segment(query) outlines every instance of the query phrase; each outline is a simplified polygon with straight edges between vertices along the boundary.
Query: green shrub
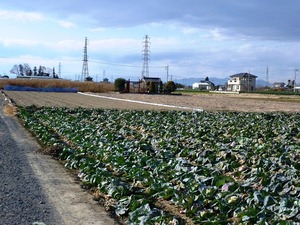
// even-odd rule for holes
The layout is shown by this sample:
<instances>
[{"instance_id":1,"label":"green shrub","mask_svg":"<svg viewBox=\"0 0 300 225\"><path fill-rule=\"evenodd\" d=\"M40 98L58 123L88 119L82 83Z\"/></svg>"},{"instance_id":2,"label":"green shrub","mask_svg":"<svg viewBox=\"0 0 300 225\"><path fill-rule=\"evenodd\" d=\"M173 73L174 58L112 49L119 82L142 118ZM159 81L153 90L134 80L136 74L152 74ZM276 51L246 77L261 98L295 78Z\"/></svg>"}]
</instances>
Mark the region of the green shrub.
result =
<instances>
[{"instance_id":1,"label":"green shrub","mask_svg":"<svg viewBox=\"0 0 300 225\"><path fill-rule=\"evenodd\" d=\"M174 92L176 89L176 84L172 81L168 81L165 86L165 91L168 93Z\"/></svg>"},{"instance_id":2,"label":"green shrub","mask_svg":"<svg viewBox=\"0 0 300 225\"><path fill-rule=\"evenodd\" d=\"M123 78L117 78L115 81L114 86L115 84L115 90L121 92L123 92L125 89L126 80Z\"/></svg>"},{"instance_id":3,"label":"green shrub","mask_svg":"<svg viewBox=\"0 0 300 225\"><path fill-rule=\"evenodd\" d=\"M155 93L155 84L152 82L150 82L149 87L149 93Z\"/></svg>"}]
</instances>

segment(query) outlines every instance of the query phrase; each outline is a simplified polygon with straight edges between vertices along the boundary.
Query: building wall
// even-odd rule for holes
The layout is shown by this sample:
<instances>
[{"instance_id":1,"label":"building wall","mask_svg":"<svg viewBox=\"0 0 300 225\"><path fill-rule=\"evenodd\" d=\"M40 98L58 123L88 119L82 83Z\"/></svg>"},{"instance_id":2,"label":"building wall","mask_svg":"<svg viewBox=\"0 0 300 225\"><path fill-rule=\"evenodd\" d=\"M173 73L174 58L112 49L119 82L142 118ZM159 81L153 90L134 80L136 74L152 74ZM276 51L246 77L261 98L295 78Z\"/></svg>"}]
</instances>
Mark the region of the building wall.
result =
<instances>
[{"instance_id":1,"label":"building wall","mask_svg":"<svg viewBox=\"0 0 300 225\"><path fill-rule=\"evenodd\" d=\"M227 90L230 91L240 91L244 92L253 91L255 90L256 82L256 78L252 77L248 77L247 76L243 77L232 77L228 82L228 86Z\"/></svg>"},{"instance_id":2,"label":"building wall","mask_svg":"<svg viewBox=\"0 0 300 225\"><path fill-rule=\"evenodd\" d=\"M212 86L206 83L195 83L193 84L192 85L193 90L194 89L205 90L211 90L212 88Z\"/></svg>"},{"instance_id":3,"label":"building wall","mask_svg":"<svg viewBox=\"0 0 300 225\"><path fill-rule=\"evenodd\" d=\"M142 83L141 81L140 88L140 92L144 93L148 93L149 92L150 82L147 82L143 81ZM156 82L153 82L154 88L154 93L158 93L159 91L159 89L160 83Z\"/></svg>"}]
</instances>

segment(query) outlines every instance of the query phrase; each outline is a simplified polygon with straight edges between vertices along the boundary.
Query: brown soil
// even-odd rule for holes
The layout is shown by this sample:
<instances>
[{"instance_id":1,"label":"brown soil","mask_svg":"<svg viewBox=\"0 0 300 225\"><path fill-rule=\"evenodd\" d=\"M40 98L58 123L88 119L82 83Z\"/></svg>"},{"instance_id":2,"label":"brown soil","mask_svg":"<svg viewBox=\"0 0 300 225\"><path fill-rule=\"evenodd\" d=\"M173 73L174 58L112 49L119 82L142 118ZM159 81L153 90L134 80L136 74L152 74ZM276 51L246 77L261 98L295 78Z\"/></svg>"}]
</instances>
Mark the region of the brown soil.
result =
<instances>
[{"instance_id":1,"label":"brown soil","mask_svg":"<svg viewBox=\"0 0 300 225\"><path fill-rule=\"evenodd\" d=\"M106 93L85 95L80 93L54 93L32 92L21 92L5 91L5 93L17 106L24 106L33 105L38 106L69 107L74 108L78 107L91 108L118 109L155 110L197 110L220 111L262 112L274 112L278 111L285 112L300 112L300 96L269 95L253 94L219 94L215 93L171 95L132 94Z\"/></svg>"}]
</instances>

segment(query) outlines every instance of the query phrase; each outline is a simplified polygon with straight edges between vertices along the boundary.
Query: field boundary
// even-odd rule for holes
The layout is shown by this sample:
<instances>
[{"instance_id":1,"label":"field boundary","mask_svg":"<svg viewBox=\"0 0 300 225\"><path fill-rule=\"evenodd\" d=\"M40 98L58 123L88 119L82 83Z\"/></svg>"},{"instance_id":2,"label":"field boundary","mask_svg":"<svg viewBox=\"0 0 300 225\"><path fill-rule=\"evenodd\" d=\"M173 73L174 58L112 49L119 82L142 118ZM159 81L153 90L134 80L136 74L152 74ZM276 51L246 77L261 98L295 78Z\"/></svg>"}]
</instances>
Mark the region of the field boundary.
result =
<instances>
[{"instance_id":1,"label":"field boundary","mask_svg":"<svg viewBox=\"0 0 300 225\"><path fill-rule=\"evenodd\" d=\"M83 95L95 97L107 99L119 101L122 101L134 103L144 104L156 106L171 108L181 109L197 111L201 112L204 111L203 109L199 108L188 107L172 105L156 103L142 101L126 99L112 97L97 95L88 93L78 92L78 94L82 94Z\"/></svg>"}]
</instances>

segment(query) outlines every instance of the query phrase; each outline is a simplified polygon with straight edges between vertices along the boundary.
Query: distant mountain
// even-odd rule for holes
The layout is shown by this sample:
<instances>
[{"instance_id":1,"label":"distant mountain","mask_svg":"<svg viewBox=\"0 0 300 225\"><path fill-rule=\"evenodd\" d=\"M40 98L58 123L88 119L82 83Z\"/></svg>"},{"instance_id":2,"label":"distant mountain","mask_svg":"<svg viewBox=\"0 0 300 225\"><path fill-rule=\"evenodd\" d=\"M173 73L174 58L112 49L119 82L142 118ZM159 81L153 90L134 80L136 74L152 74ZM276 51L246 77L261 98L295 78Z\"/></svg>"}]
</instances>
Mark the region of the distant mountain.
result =
<instances>
[{"instance_id":1,"label":"distant mountain","mask_svg":"<svg viewBox=\"0 0 300 225\"><path fill-rule=\"evenodd\" d=\"M188 86L192 86L193 83L196 83L202 81L200 80L205 80L205 78L186 78L184 79L180 79L172 80L176 83L179 83ZM209 77L209 80L215 84L216 85L223 85L227 83L229 78L223 78ZM273 85L269 83L264 80L257 79L256 84L257 87L271 86Z\"/></svg>"},{"instance_id":2,"label":"distant mountain","mask_svg":"<svg viewBox=\"0 0 300 225\"><path fill-rule=\"evenodd\" d=\"M178 83L188 86L192 86L193 83L195 83L199 82L203 80L205 80L205 78L184 78L186 79L182 79L172 80L176 83ZM209 80L215 84L216 85L224 85L228 80L228 78L221 78L209 77Z\"/></svg>"},{"instance_id":3,"label":"distant mountain","mask_svg":"<svg viewBox=\"0 0 300 225\"><path fill-rule=\"evenodd\" d=\"M259 78L256 82L256 86L259 87L264 87L268 86L269 87L273 86L273 84L269 83L268 82L264 80L259 80Z\"/></svg>"}]
</instances>

